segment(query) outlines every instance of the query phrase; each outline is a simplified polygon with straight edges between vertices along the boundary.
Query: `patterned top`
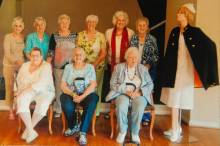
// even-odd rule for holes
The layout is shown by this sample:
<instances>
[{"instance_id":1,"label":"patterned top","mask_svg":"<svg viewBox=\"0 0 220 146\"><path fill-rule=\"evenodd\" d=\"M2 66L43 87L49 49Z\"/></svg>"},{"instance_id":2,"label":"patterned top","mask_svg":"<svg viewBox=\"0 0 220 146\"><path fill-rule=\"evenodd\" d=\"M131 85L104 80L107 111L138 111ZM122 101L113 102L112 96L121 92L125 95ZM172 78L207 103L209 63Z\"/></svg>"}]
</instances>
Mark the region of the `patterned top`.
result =
<instances>
[{"instance_id":1,"label":"patterned top","mask_svg":"<svg viewBox=\"0 0 220 146\"><path fill-rule=\"evenodd\" d=\"M67 36L60 36L60 34L59 33L55 33L51 35L51 37L49 47L49 54L53 56L54 58L54 62L55 68L59 68L64 69L64 66L72 61L72 52L73 50L76 46L76 41L77 33L71 33Z\"/></svg>"},{"instance_id":2,"label":"patterned top","mask_svg":"<svg viewBox=\"0 0 220 146\"><path fill-rule=\"evenodd\" d=\"M15 62L19 60L23 61L25 59L23 57L24 42L23 40L18 40L13 37L12 34L7 34L4 39L4 43L3 41L4 47L4 54L3 65L10 66L14 66L16 67L15 64L16 66Z\"/></svg>"},{"instance_id":3,"label":"patterned top","mask_svg":"<svg viewBox=\"0 0 220 146\"><path fill-rule=\"evenodd\" d=\"M131 47L138 47L136 48L140 49L140 46L143 45L143 51L141 57L142 55L141 60L141 64L150 64L152 67L152 65L156 65L157 62L159 58L159 54L157 44L156 38L153 36L149 34L146 36L144 44L140 44L139 41L139 39L137 34L136 34L132 36L130 43Z\"/></svg>"},{"instance_id":4,"label":"patterned top","mask_svg":"<svg viewBox=\"0 0 220 146\"><path fill-rule=\"evenodd\" d=\"M86 54L86 61L91 64L95 62L99 55L101 49L106 48L106 43L105 39L104 34L100 33L101 32L96 32L96 37L94 39L88 40L87 36L86 31L83 31L78 34L77 43L77 45L82 48L83 48ZM97 67L97 69L102 69L104 66L104 61L102 61Z\"/></svg>"},{"instance_id":5,"label":"patterned top","mask_svg":"<svg viewBox=\"0 0 220 146\"><path fill-rule=\"evenodd\" d=\"M95 70L93 66L94 65L88 64L86 64L84 68L79 70L75 69L72 63L67 65L66 65L63 73L62 80L66 82L68 87L72 90L74 91L76 87L75 86L74 81L78 78L82 78L84 79L84 83L83 83L84 88L88 87L90 83L90 81L96 81L96 75Z\"/></svg>"},{"instance_id":6,"label":"patterned top","mask_svg":"<svg viewBox=\"0 0 220 146\"><path fill-rule=\"evenodd\" d=\"M24 49L24 52L28 54L31 52L32 48L37 47L41 49L44 60L46 60L48 51L49 43L49 39L50 39L48 35L45 32L43 35L43 40L40 40L37 33L38 32L34 32L32 33L27 36L26 45Z\"/></svg>"}]
</instances>

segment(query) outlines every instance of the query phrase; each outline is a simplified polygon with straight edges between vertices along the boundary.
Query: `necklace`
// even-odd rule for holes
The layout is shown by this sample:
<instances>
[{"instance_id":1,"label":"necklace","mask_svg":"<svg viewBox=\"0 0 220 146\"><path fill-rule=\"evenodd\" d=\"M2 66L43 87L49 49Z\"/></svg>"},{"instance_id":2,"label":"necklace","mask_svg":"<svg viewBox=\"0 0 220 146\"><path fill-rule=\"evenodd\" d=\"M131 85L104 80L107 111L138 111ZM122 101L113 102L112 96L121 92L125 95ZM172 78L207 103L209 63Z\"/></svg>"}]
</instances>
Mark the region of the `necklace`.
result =
<instances>
[{"instance_id":1,"label":"necklace","mask_svg":"<svg viewBox=\"0 0 220 146\"><path fill-rule=\"evenodd\" d=\"M129 73L128 64L127 67L127 73L128 79L132 81L132 79L133 81L136 75L136 66L135 69L134 73L132 77L129 75L132 73Z\"/></svg>"}]
</instances>

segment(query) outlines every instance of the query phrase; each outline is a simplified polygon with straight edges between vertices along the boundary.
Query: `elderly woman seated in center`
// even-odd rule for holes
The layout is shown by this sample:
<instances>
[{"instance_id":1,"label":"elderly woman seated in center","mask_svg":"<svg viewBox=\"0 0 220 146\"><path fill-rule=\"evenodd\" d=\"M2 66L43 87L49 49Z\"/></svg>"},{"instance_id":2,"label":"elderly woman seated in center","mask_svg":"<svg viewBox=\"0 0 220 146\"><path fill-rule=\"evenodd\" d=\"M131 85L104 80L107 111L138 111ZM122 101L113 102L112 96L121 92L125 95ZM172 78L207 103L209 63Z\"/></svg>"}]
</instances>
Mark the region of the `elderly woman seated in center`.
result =
<instances>
[{"instance_id":1,"label":"elderly woman seated in center","mask_svg":"<svg viewBox=\"0 0 220 146\"><path fill-rule=\"evenodd\" d=\"M127 116L129 104L129 99L131 99L131 109L132 107L131 116L131 126L130 124L131 131L132 141L140 144L139 132L140 128L140 124L144 111L145 107L148 103L152 104L153 102L151 100L150 95L152 91L153 87L153 83L147 69L144 65L138 63L140 58L139 59L139 54L138 49L134 47L129 47L125 54L125 58L126 62L125 63L121 63L115 66L110 83L111 90L107 97L107 101L111 100L115 98L116 108L117 120L119 127L119 133L116 140L119 143L123 143L127 132L128 125L128 121Z\"/></svg>"},{"instance_id":2,"label":"elderly woman seated in center","mask_svg":"<svg viewBox=\"0 0 220 146\"><path fill-rule=\"evenodd\" d=\"M99 98L97 94L95 93L95 89L97 85L96 80L96 75L95 70L93 65L84 62L86 56L84 50L81 48L76 48L74 49L73 50L73 63L66 65L63 74L61 84L61 89L63 93L62 93L60 98L61 100L61 106L67 120L68 125L68 129L65 131L64 135L66 136L70 136L76 133L77 132L79 132L79 144L82 145L86 145L87 143L86 135L94 113L96 108L97 103ZM76 115L75 110L77 104L79 104L83 107L83 111L81 120L80 129L78 126L77 119Z\"/></svg>"},{"instance_id":3,"label":"elderly woman seated in center","mask_svg":"<svg viewBox=\"0 0 220 146\"><path fill-rule=\"evenodd\" d=\"M42 53L40 48L32 48L32 49L30 53L30 61L27 62L22 65L18 73L16 81L17 85L17 90L15 94L17 97L17 112L24 123L26 128L25 129L21 137L24 141L25 139L27 143L33 142L32 141L38 137L38 133L34 130L34 128L41 119L45 116L50 105L55 95L54 83L53 82L52 72L51 65L43 60L43 58ZM31 117L29 106L34 100L36 103L35 109L33 113L32 118Z\"/></svg>"}]
</instances>

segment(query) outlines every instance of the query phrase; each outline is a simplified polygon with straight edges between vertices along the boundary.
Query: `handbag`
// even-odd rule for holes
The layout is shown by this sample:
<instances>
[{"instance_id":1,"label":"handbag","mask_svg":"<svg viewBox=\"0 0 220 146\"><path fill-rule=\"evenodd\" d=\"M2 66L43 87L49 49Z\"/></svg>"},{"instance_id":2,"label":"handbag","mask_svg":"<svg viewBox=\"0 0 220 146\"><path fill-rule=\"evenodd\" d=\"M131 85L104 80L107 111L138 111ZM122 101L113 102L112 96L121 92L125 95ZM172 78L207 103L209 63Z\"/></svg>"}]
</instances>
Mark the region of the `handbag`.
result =
<instances>
[{"instance_id":1,"label":"handbag","mask_svg":"<svg viewBox=\"0 0 220 146\"><path fill-rule=\"evenodd\" d=\"M3 76L0 76L0 100L5 100L5 81Z\"/></svg>"}]
</instances>

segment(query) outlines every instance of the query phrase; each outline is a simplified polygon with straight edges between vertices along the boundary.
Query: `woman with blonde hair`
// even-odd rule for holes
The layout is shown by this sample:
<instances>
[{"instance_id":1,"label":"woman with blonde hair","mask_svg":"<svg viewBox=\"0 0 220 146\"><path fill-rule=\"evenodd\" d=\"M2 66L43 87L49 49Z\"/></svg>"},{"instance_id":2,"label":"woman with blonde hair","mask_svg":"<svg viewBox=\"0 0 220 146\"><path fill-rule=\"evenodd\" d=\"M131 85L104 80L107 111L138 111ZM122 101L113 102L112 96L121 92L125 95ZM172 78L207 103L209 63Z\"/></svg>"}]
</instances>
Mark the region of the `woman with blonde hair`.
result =
<instances>
[{"instance_id":1,"label":"woman with blonde hair","mask_svg":"<svg viewBox=\"0 0 220 146\"><path fill-rule=\"evenodd\" d=\"M78 34L77 41L77 46L83 48L86 54L86 59L87 63L90 63L94 66L96 73L98 87L97 85L97 93L99 97L100 98L101 98L102 87L104 70L104 65L106 53L106 41L104 35L104 34L96 30L96 27L98 23L98 16L94 15L88 15L86 18L86 29ZM102 99L100 99L96 111L96 115L98 116L100 111L99 108L101 100Z\"/></svg>"},{"instance_id":2,"label":"woman with blonde hair","mask_svg":"<svg viewBox=\"0 0 220 146\"><path fill-rule=\"evenodd\" d=\"M16 73L17 72L24 61L23 51L24 47L24 37L23 33L24 27L24 23L22 17L18 17L20 16L13 18L12 27L12 32L8 34L5 35L3 44L4 50L3 69L3 73L5 80L6 95L6 99L9 103L10 111L9 115L9 119L12 120L16 117L14 117L13 104L13 97L14 97L13 93L14 77Z\"/></svg>"},{"instance_id":3,"label":"woman with blonde hair","mask_svg":"<svg viewBox=\"0 0 220 146\"><path fill-rule=\"evenodd\" d=\"M33 26L34 26L36 32L31 33L27 36L26 43L24 50L25 54L29 61L30 55L30 51L31 53L32 48L36 47L40 48L42 52L43 58L45 60L47 59L49 43L49 37L45 32L46 26L46 22L45 18L41 17L36 17L34 20Z\"/></svg>"},{"instance_id":4,"label":"woman with blonde hair","mask_svg":"<svg viewBox=\"0 0 220 146\"><path fill-rule=\"evenodd\" d=\"M69 16L65 14L61 14L58 18L58 31L52 34L50 39L49 48L49 53L52 58L51 57L53 64L55 80L56 96L56 100L54 103L54 107L55 113L56 111L55 117L60 117L62 111L61 106L60 99L61 91L60 87L62 75L64 69L66 64L71 63L72 59L72 57L71 55L73 50L76 46L76 41L77 33L73 32L70 31L70 27L71 21Z\"/></svg>"},{"instance_id":5,"label":"woman with blonde hair","mask_svg":"<svg viewBox=\"0 0 220 146\"><path fill-rule=\"evenodd\" d=\"M163 57L162 64L163 62L161 77L162 75L161 82L162 87L161 101L173 110L171 110L172 118L172 125L170 130L164 132L164 136L165 135L169 137L170 141L175 142L179 141L181 138L182 129L181 126L181 109L188 110L193 110L194 92L194 87L202 87L206 89L212 86L219 85L216 48L215 43L207 36L202 32L200 28L194 27L189 24L193 21L193 17L196 11L192 3L188 3L181 6L177 12L176 18L179 25L171 31L167 46L165 56Z\"/></svg>"}]
</instances>

